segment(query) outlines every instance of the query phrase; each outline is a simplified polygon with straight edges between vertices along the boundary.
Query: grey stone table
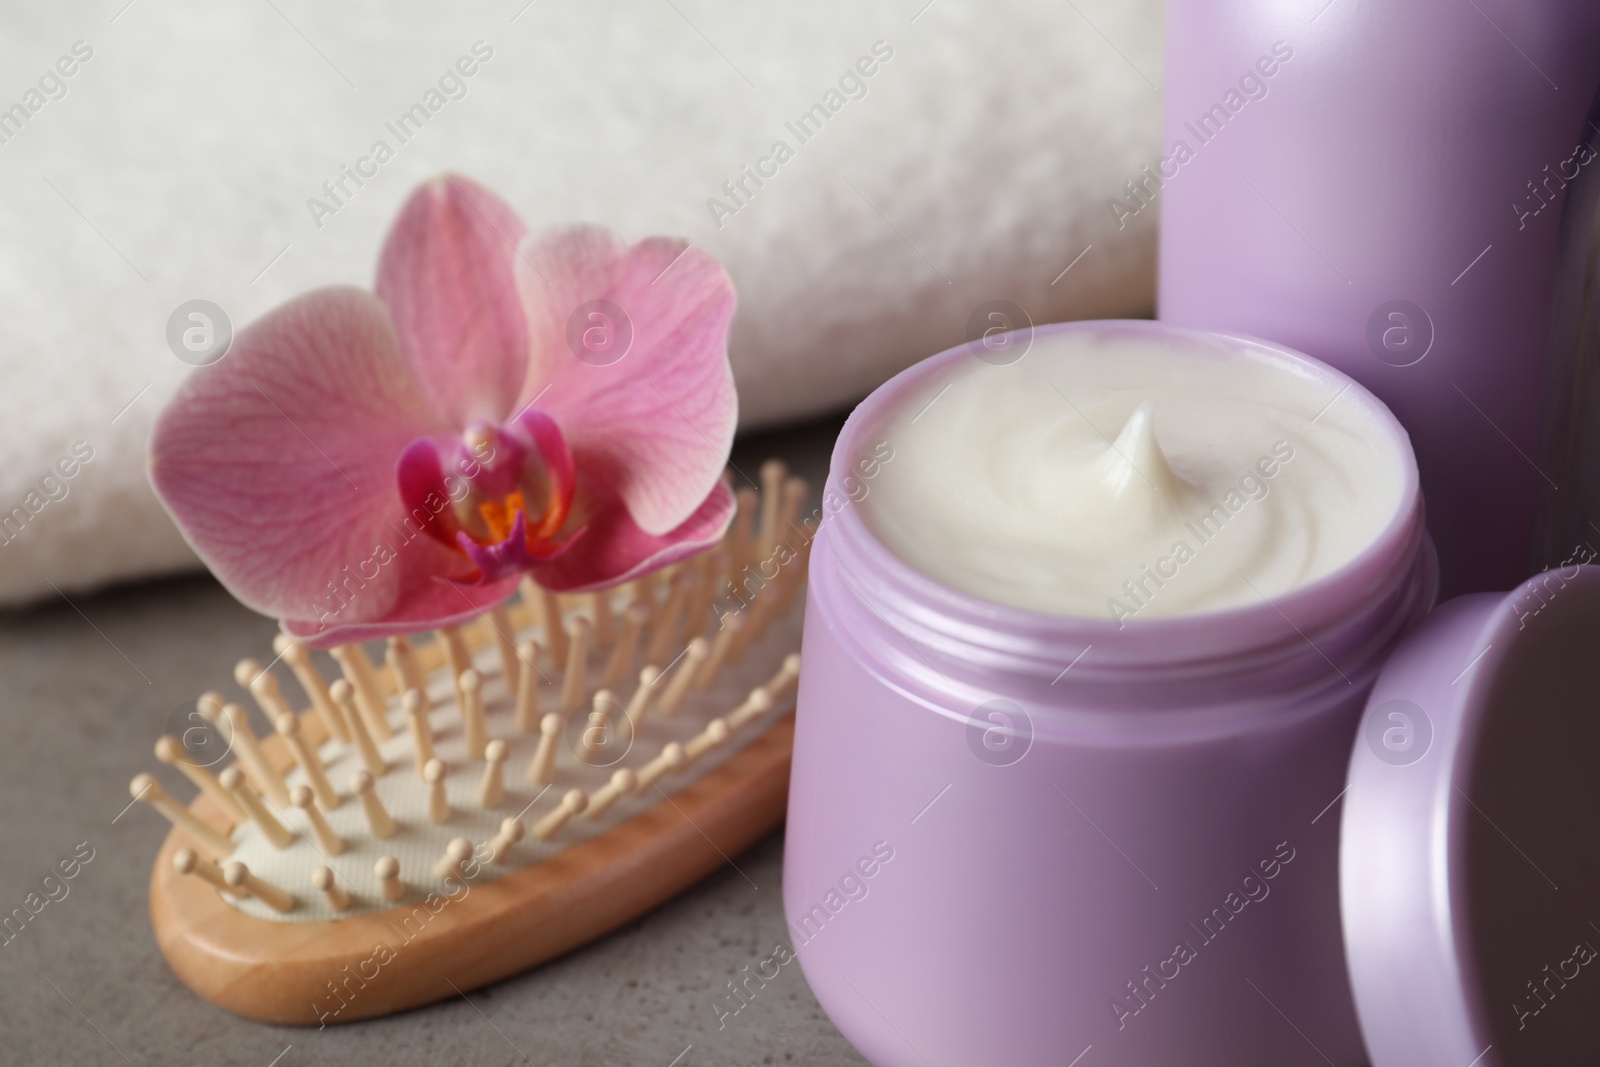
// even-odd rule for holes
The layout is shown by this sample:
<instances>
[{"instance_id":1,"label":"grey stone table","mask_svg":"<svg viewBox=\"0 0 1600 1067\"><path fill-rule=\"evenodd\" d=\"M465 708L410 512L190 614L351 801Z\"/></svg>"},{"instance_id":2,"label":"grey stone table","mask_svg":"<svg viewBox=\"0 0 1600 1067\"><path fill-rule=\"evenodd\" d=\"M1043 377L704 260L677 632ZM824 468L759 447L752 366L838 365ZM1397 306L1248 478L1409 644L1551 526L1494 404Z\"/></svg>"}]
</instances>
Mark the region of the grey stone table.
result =
<instances>
[{"instance_id":1,"label":"grey stone table","mask_svg":"<svg viewBox=\"0 0 1600 1067\"><path fill-rule=\"evenodd\" d=\"M44 901L36 915L0 946L0 1065L128 1064L139 1065L235 1064L258 1067L322 1064L680 1067L793 1063L817 1067L864 1063L819 1009L796 963L787 966L739 1014L721 1019L714 1004L741 967L764 959L786 935L780 894L782 832L776 833L679 898L570 956L465 997L383 1019L323 1029L264 1026L234 1017L195 998L166 968L149 927L146 885L167 825L144 807L126 811L130 777L157 767L150 750L174 710L226 682L234 661L267 649L275 625L238 605L209 577L192 577L131 586L0 617L0 915ZM767 455L780 455L818 488L838 421L740 441L733 462L750 476ZM77 861L75 877L44 891L41 882L62 860ZM187 798L189 785L161 767L168 789Z\"/></svg>"}]
</instances>

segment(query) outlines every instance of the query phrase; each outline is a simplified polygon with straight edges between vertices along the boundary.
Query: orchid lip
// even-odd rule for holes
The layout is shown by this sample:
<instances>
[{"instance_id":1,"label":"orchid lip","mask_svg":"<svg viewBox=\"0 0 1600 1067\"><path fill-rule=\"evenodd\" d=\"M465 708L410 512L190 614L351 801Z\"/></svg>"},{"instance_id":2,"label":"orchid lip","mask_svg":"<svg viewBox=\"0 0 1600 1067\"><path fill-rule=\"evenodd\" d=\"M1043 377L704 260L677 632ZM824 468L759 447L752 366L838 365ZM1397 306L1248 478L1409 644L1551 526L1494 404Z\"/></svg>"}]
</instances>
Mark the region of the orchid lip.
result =
<instances>
[{"instance_id":1,"label":"orchid lip","mask_svg":"<svg viewBox=\"0 0 1600 1067\"><path fill-rule=\"evenodd\" d=\"M531 543L527 531L527 518L525 512L518 508L515 514L509 535L500 541L485 545L477 542L464 531L457 532L457 545L479 568L481 576L470 584L478 585L492 583L511 576L525 572L537 565L555 558L567 550L588 528L582 528L560 542Z\"/></svg>"}]
</instances>

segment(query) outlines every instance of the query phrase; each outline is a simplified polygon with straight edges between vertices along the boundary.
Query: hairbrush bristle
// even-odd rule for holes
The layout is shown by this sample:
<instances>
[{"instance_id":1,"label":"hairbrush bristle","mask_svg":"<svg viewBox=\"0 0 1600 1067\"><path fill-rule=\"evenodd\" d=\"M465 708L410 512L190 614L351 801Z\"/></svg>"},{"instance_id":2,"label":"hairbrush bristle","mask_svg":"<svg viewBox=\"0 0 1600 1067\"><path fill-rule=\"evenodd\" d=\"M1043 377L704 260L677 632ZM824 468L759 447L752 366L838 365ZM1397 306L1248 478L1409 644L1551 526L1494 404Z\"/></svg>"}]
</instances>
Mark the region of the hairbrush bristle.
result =
<instances>
[{"instance_id":1,"label":"hairbrush bristle","mask_svg":"<svg viewBox=\"0 0 1600 1067\"><path fill-rule=\"evenodd\" d=\"M294 895L252 873L243 861L230 861L223 869L225 883L234 891L243 890L242 897L259 900L276 912L285 913L294 909L298 901Z\"/></svg>"},{"instance_id":2,"label":"hairbrush bristle","mask_svg":"<svg viewBox=\"0 0 1600 1067\"><path fill-rule=\"evenodd\" d=\"M324 866L315 869L312 874L312 884L323 893L329 909L335 912L343 912L349 907L351 900L349 893L338 883L335 875L331 868Z\"/></svg>"},{"instance_id":3,"label":"hairbrush bristle","mask_svg":"<svg viewBox=\"0 0 1600 1067\"><path fill-rule=\"evenodd\" d=\"M568 621L565 626L568 651L561 693L560 708L568 714L583 703L587 686L586 667L592 629L592 625L587 618L580 616Z\"/></svg>"}]
</instances>

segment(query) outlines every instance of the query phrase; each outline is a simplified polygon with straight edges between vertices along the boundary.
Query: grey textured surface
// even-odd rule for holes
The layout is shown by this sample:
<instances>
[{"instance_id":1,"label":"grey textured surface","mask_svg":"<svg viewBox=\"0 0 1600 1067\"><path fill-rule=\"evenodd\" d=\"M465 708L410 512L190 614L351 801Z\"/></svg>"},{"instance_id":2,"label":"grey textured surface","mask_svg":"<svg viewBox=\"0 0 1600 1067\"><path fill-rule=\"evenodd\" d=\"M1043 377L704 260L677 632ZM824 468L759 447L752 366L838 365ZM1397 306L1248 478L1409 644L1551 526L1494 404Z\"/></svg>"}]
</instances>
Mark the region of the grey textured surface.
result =
<instances>
[{"instance_id":1,"label":"grey textured surface","mask_svg":"<svg viewBox=\"0 0 1600 1067\"><path fill-rule=\"evenodd\" d=\"M740 969L767 957L785 933L781 899L782 833L776 833L676 900L561 960L461 998L385 1019L318 1029L265 1026L236 1018L197 999L170 973L156 947L147 916L147 881L166 825L143 806L124 812L131 775L158 768L150 749L176 709L186 711L202 690L225 687L233 662L267 649L275 624L240 607L210 579L190 578L123 588L0 618L0 699L5 730L0 761L0 914L22 906L59 862L86 841L94 856L0 951L0 1064L233 1064L286 1067L308 1064L616 1065L620 1067L770 1064L842 1065L864 1063L819 1009L798 966L789 964L738 1014L721 1020L713 1003ZM837 421L740 441L733 462L751 477L767 455L783 456L818 489ZM160 767L166 788L186 799L193 791L180 777Z\"/></svg>"}]
</instances>

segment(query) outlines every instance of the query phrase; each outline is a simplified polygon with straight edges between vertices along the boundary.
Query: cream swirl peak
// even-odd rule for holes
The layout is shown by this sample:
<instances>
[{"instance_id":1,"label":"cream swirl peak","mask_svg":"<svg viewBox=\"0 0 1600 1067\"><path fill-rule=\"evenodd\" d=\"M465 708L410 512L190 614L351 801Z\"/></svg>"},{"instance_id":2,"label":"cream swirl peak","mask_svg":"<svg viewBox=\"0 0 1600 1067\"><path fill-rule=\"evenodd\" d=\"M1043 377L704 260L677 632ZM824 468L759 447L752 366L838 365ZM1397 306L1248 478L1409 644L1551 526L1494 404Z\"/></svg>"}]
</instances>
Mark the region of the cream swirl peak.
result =
<instances>
[{"instance_id":1,"label":"cream swirl peak","mask_svg":"<svg viewBox=\"0 0 1600 1067\"><path fill-rule=\"evenodd\" d=\"M864 522L886 547L917 569L952 588L989 600L1058 615L1108 617L1116 621L1222 610L1272 598L1317 580L1355 558L1394 519L1413 459L1380 410L1346 393L1358 387L1322 368L1244 343L1197 334L1164 336L1113 327L1040 333L1023 359L1005 367L959 357L911 390L874 435L894 443L897 459L862 503Z\"/></svg>"}]
</instances>

